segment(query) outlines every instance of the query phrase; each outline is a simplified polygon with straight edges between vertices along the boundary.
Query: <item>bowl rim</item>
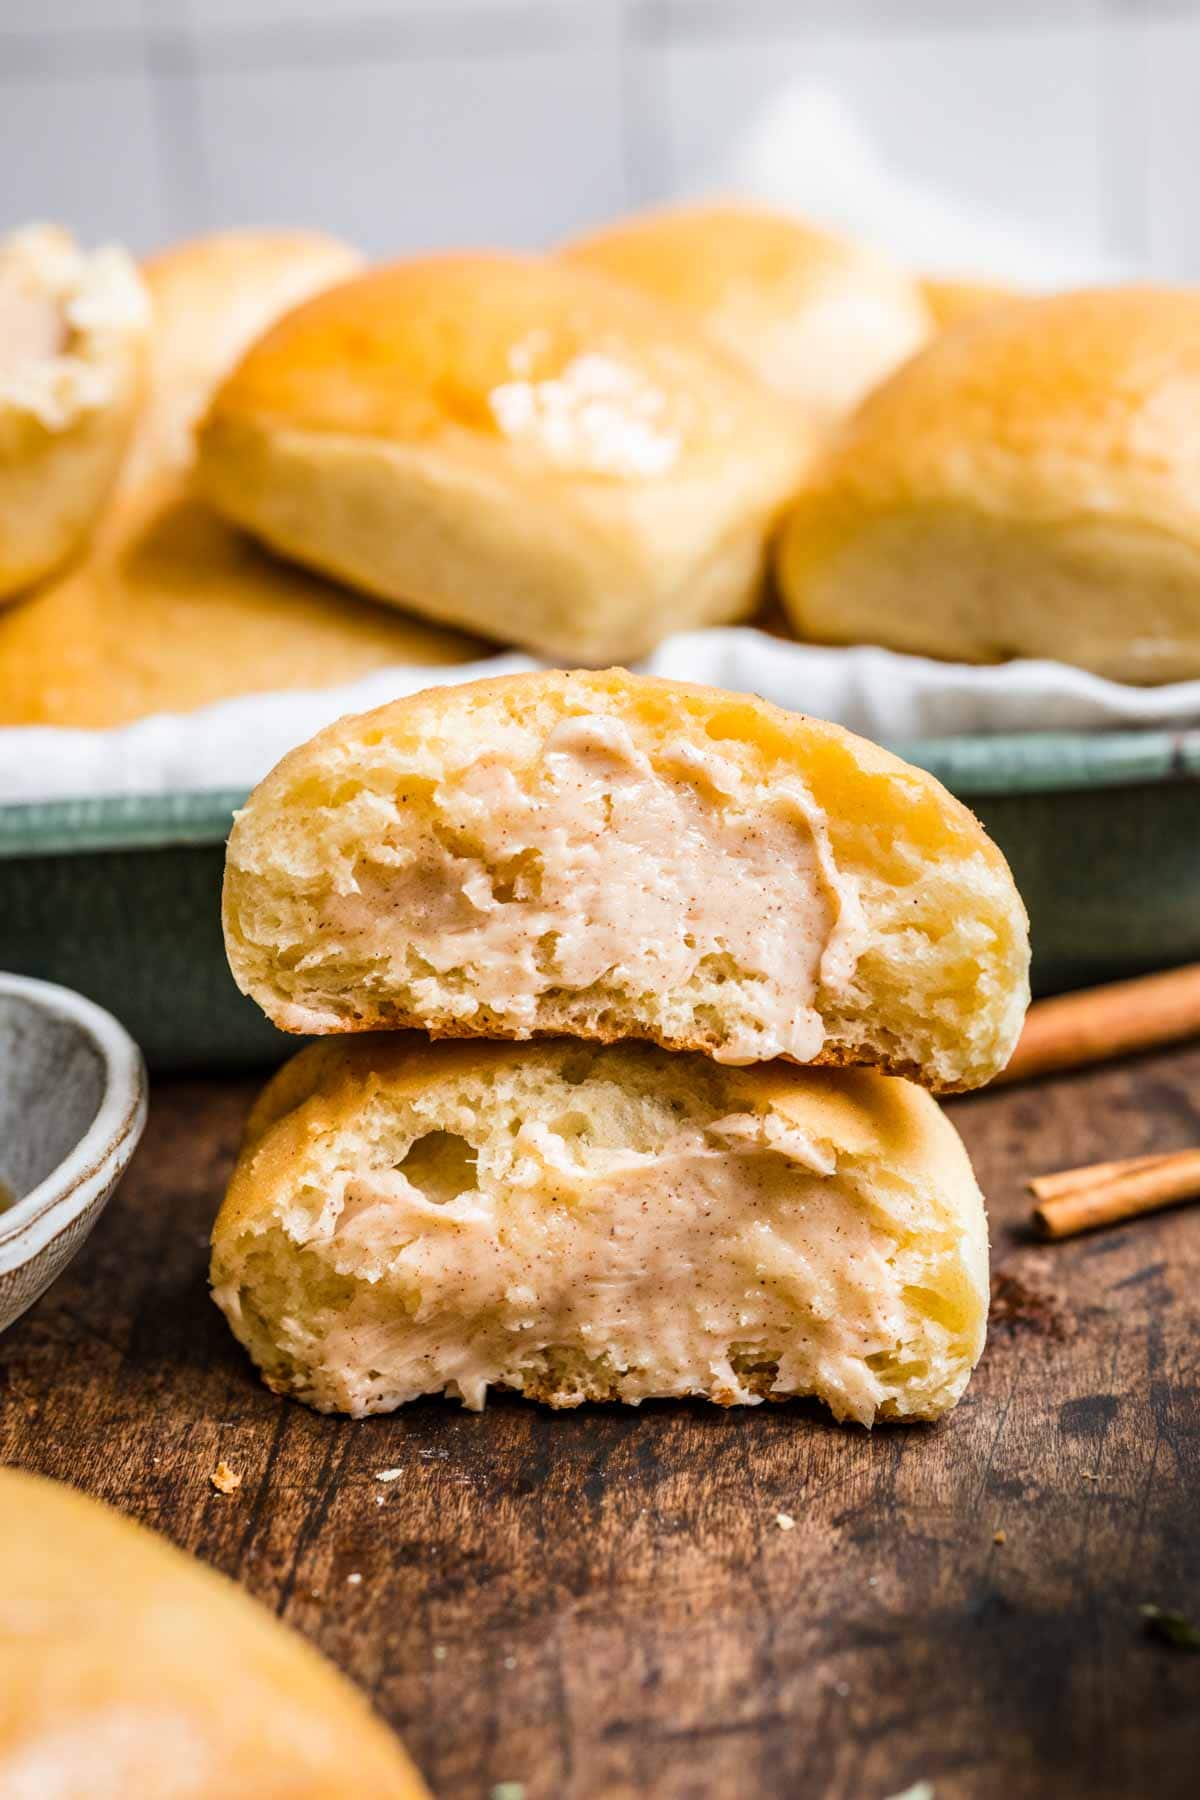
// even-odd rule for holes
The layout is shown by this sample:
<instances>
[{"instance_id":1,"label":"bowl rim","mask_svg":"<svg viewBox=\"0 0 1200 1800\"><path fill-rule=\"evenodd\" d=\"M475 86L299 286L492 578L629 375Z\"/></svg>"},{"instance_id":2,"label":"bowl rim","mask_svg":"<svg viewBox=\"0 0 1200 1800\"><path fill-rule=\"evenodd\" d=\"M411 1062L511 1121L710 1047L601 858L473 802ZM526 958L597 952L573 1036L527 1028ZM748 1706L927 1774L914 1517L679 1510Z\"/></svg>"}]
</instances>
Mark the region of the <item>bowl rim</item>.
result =
<instances>
[{"instance_id":1,"label":"bowl rim","mask_svg":"<svg viewBox=\"0 0 1200 1800\"><path fill-rule=\"evenodd\" d=\"M104 1087L94 1119L73 1148L36 1186L0 1213L0 1272L34 1258L107 1188L114 1186L142 1136L148 1109L147 1077L141 1051L127 1031L109 1012L69 988L30 977L0 973L0 996L13 996L27 1001L46 1014L67 1021L81 1029L99 1052L104 1070Z\"/></svg>"},{"instance_id":2,"label":"bowl rim","mask_svg":"<svg viewBox=\"0 0 1200 1800\"><path fill-rule=\"evenodd\" d=\"M954 736L888 741L887 749L933 774L968 805L974 797L1054 793L1200 781L1200 728L1181 729L1035 732ZM234 815L249 797L247 788L91 796L0 804L0 861L36 856L216 845L227 839Z\"/></svg>"}]
</instances>

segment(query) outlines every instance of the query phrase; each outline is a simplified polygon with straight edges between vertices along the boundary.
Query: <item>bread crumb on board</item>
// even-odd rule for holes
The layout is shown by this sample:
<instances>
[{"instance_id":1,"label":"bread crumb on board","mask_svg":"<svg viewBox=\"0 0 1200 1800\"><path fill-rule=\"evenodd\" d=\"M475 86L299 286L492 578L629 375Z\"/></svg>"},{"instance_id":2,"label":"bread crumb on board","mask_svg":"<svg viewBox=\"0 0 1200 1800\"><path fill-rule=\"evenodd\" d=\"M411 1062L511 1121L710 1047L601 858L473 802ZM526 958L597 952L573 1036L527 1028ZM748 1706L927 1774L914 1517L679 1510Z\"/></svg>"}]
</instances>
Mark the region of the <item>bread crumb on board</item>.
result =
<instances>
[{"instance_id":1,"label":"bread crumb on board","mask_svg":"<svg viewBox=\"0 0 1200 1800\"><path fill-rule=\"evenodd\" d=\"M210 1476L211 1485L219 1492L225 1495L229 1495L235 1492L242 1486L243 1476L231 1468L226 1461L221 1460Z\"/></svg>"},{"instance_id":2,"label":"bread crumb on board","mask_svg":"<svg viewBox=\"0 0 1200 1800\"><path fill-rule=\"evenodd\" d=\"M795 1518L789 1514L784 1512L780 1512L775 1515L774 1522L779 1529L783 1531L789 1531L794 1529L796 1522Z\"/></svg>"},{"instance_id":3,"label":"bread crumb on board","mask_svg":"<svg viewBox=\"0 0 1200 1800\"><path fill-rule=\"evenodd\" d=\"M374 1479L384 1483L390 1483L399 1479L405 1471L399 1467L382 1470L375 1472Z\"/></svg>"}]
</instances>

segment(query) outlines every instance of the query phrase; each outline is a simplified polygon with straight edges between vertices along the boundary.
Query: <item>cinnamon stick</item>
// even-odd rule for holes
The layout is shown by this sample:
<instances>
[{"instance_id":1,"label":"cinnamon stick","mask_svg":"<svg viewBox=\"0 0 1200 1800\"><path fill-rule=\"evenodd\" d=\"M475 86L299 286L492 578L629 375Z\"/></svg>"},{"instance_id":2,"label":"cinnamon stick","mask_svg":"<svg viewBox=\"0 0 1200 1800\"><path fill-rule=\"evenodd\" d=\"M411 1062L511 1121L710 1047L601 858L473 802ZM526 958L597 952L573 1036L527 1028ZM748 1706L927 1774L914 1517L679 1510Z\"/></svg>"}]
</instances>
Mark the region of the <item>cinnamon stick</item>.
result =
<instances>
[{"instance_id":1,"label":"cinnamon stick","mask_svg":"<svg viewBox=\"0 0 1200 1800\"><path fill-rule=\"evenodd\" d=\"M1149 1159L1129 1159L1142 1167L1127 1167L1123 1173L1106 1174L1112 1164L1095 1165L1090 1174L1098 1178L1084 1183L1085 1170L1063 1172L1081 1177L1079 1186L1040 1201L1033 1214L1034 1223L1043 1236L1059 1239L1158 1210L1178 1201L1200 1197L1200 1148Z\"/></svg>"},{"instance_id":2,"label":"cinnamon stick","mask_svg":"<svg viewBox=\"0 0 1200 1800\"><path fill-rule=\"evenodd\" d=\"M995 1079L997 1083L1007 1083L1084 1065L1200 1034L1200 963L1164 973L1111 984L1034 1003L1030 1008L1022 1035L1007 1067Z\"/></svg>"},{"instance_id":3,"label":"cinnamon stick","mask_svg":"<svg viewBox=\"0 0 1200 1800\"><path fill-rule=\"evenodd\" d=\"M1124 1174L1143 1170L1169 1160L1172 1153L1159 1152L1122 1159L1075 1167L1032 1178L1026 1183L1027 1190L1041 1202L1098 1186Z\"/></svg>"}]
</instances>

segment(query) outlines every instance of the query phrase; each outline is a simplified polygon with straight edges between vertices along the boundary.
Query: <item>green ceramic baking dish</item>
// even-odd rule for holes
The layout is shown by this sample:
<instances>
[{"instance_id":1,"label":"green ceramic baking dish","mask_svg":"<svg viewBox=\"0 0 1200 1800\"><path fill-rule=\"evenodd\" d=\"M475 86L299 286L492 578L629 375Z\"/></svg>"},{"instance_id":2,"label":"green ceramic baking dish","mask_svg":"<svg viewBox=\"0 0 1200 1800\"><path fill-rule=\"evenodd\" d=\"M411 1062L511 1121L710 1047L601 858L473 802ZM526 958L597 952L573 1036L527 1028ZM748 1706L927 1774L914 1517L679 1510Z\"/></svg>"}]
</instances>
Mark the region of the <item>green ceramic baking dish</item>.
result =
<instances>
[{"instance_id":1,"label":"green ceramic baking dish","mask_svg":"<svg viewBox=\"0 0 1200 1800\"><path fill-rule=\"evenodd\" d=\"M219 916L223 845L240 794L221 792L0 806L0 967L75 987L115 1014L138 1040L152 1069L236 1068L269 1064L293 1049L234 988L223 955ZM1044 993L1200 958L1200 731L962 737L896 744L899 753L933 771L976 812L1007 856L1029 909L1033 931L1035 992Z\"/></svg>"}]
</instances>

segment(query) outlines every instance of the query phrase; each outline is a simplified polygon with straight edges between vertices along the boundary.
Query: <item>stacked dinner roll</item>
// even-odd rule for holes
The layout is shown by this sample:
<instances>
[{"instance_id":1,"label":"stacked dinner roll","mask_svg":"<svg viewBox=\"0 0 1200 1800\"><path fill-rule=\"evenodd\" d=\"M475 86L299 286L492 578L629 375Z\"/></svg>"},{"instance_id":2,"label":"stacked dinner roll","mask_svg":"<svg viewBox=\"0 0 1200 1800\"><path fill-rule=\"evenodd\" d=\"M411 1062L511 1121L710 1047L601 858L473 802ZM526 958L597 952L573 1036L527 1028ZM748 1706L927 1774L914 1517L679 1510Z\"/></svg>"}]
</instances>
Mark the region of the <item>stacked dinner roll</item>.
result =
<instances>
[{"instance_id":1,"label":"stacked dinner roll","mask_svg":"<svg viewBox=\"0 0 1200 1800\"><path fill-rule=\"evenodd\" d=\"M729 351L745 361L770 386L798 404L822 430L840 420L865 393L928 340L934 323L918 283L879 252L788 215L729 201L644 214L612 224L571 242L560 252L574 262L617 278L685 312Z\"/></svg>"},{"instance_id":2,"label":"stacked dinner roll","mask_svg":"<svg viewBox=\"0 0 1200 1800\"><path fill-rule=\"evenodd\" d=\"M808 421L678 314L589 269L549 257L460 253L406 261L370 271L294 309L254 344L217 393L200 432L198 475L209 501L273 550L441 624L489 635L568 663L637 658L674 630L745 618L761 599L771 530L814 453Z\"/></svg>"},{"instance_id":3,"label":"stacked dinner roll","mask_svg":"<svg viewBox=\"0 0 1200 1800\"><path fill-rule=\"evenodd\" d=\"M929 1092L979 1087L1007 1062L1027 1004L1028 926L1007 867L974 818L931 777L840 729L745 697L612 671L521 675L431 691L334 725L284 759L253 794L229 838L224 899L225 944L236 982L282 1028L320 1037L277 1075L255 1109L213 1238L214 1297L272 1385L324 1408L366 1415L436 1391L480 1407L491 1384L557 1405L698 1393L725 1404L816 1394L842 1419L934 1418L956 1402L982 1347L987 1300L986 1226L965 1150Z\"/></svg>"},{"instance_id":4,"label":"stacked dinner roll","mask_svg":"<svg viewBox=\"0 0 1200 1800\"><path fill-rule=\"evenodd\" d=\"M229 1582L127 1519L63 1484L4 1468L0 1473L0 1578L4 1615L0 1652L0 1792L14 1800L276 1800L338 1800L347 1793L347 1770L353 1770L353 1790L388 1800L422 1800L427 1791L400 1745L357 1692L310 1648Z\"/></svg>"},{"instance_id":5,"label":"stacked dinner roll","mask_svg":"<svg viewBox=\"0 0 1200 1800\"><path fill-rule=\"evenodd\" d=\"M870 395L811 472L784 521L777 552L783 602L799 636L836 644L867 642L962 662L991 662L1013 657L1051 657L1121 682L1151 684L1200 677L1200 485L1197 481L1195 397L1200 376L1200 291L1132 286L997 303L943 334Z\"/></svg>"}]
</instances>

